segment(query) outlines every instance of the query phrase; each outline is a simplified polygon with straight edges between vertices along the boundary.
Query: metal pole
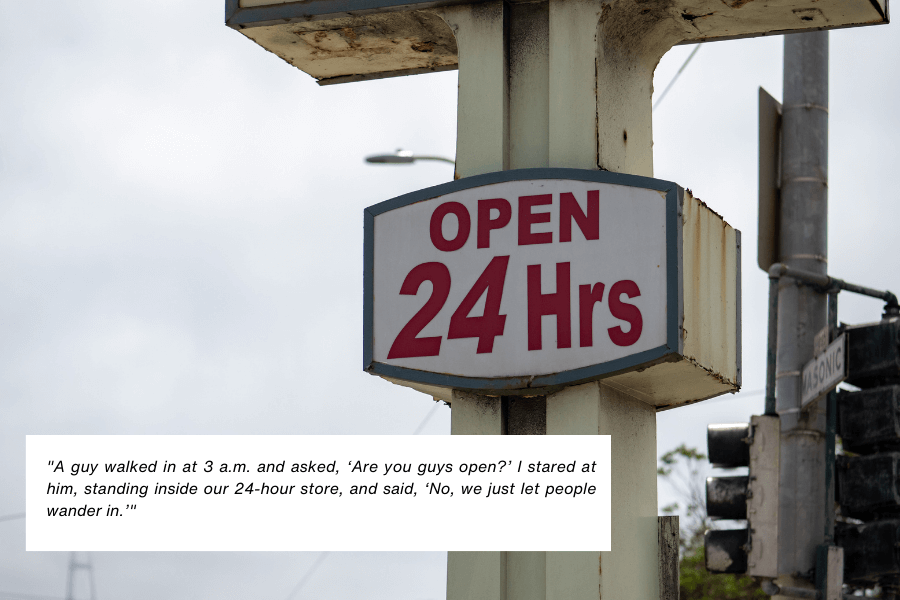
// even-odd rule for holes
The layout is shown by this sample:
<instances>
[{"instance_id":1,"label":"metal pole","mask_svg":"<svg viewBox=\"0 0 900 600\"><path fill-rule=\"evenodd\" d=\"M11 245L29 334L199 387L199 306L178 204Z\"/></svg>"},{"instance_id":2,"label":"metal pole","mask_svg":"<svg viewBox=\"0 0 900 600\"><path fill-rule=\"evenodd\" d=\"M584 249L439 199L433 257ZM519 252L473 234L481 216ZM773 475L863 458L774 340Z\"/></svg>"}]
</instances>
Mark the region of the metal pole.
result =
<instances>
[{"instance_id":1,"label":"metal pole","mask_svg":"<svg viewBox=\"0 0 900 600\"><path fill-rule=\"evenodd\" d=\"M769 274L769 301L768 324L767 365L766 378L765 415L777 416L776 401L775 395L776 391L776 367L778 320L778 306L780 277Z\"/></svg>"},{"instance_id":2,"label":"metal pole","mask_svg":"<svg viewBox=\"0 0 900 600\"><path fill-rule=\"evenodd\" d=\"M776 409L781 418L782 430L779 544L779 585L813 588L809 576L815 566L815 547L824 541L825 519L825 440L826 420L825 407L816 405L801 412L801 368L813 355L814 337L826 324L826 294L786 276L779 279L776 385ZM779 260L789 267L824 275L827 270L827 176L828 32L785 35L784 56L784 99L782 126L782 197Z\"/></svg>"},{"instance_id":3,"label":"metal pole","mask_svg":"<svg viewBox=\"0 0 900 600\"><path fill-rule=\"evenodd\" d=\"M833 390L827 394L825 453L825 540L827 544L832 544L834 540L835 514L835 472L837 397L837 391ZM828 298L828 315L829 341L834 339L838 333L837 305L838 299L838 291L830 291Z\"/></svg>"}]
</instances>

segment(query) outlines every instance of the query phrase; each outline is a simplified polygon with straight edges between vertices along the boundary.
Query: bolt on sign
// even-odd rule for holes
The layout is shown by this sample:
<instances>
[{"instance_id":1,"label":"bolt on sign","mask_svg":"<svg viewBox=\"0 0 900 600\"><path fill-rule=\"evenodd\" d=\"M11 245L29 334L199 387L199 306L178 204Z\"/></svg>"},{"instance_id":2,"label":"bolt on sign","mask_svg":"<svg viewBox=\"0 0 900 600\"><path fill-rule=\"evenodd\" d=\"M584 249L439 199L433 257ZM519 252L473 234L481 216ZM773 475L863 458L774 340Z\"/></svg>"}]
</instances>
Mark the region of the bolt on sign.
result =
<instances>
[{"instance_id":1,"label":"bolt on sign","mask_svg":"<svg viewBox=\"0 0 900 600\"><path fill-rule=\"evenodd\" d=\"M737 390L740 384L739 232L674 183L636 176L570 169L524 169L475 176L400 196L365 209L364 368L371 373L443 398L452 388L500 394L541 394L567 385L601 379L661 409Z\"/></svg>"}]
</instances>

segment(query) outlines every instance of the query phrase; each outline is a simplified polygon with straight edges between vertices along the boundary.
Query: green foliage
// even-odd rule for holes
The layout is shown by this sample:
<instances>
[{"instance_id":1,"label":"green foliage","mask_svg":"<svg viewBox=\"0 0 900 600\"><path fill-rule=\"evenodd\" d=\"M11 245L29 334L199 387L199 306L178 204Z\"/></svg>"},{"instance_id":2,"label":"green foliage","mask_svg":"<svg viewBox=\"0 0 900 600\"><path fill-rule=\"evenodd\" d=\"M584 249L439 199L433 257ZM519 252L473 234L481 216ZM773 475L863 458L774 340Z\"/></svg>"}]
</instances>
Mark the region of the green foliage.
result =
<instances>
[{"instance_id":1,"label":"green foliage","mask_svg":"<svg viewBox=\"0 0 900 600\"><path fill-rule=\"evenodd\" d=\"M751 577L744 575L722 574L710 574L705 567L705 554L702 540L697 546L683 556L680 565L680 600L724 600L753 599L764 600L769 598Z\"/></svg>"},{"instance_id":2,"label":"green foliage","mask_svg":"<svg viewBox=\"0 0 900 600\"><path fill-rule=\"evenodd\" d=\"M658 476L665 480L675 491L680 500L663 508L665 514L679 514L682 526L681 547L683 553L700 539L709 525L705 504L705 479L703 471L706 467L706 455L683 444L665 453L659 458Z\"/></svg>"},{"instance_id":3,"label":"green foliage","mask_svg":"<svg viewBox=\"0 0 900 600\"><path fill-rule=\"evenodd\" d=\"M763 600L769 598L751 577L726 574L711 574L706 570L703 537L705 530L714 527L706 512L705 499L705 480L706 456L695 448L682 445L663 454L659 460L658 475L672 486L681 499L681 503L672 503L661 510L667 514L680 514L682 527L681 537L680 586L680 600L745 600L754 599Z\"/></svg>"}]
</instances>

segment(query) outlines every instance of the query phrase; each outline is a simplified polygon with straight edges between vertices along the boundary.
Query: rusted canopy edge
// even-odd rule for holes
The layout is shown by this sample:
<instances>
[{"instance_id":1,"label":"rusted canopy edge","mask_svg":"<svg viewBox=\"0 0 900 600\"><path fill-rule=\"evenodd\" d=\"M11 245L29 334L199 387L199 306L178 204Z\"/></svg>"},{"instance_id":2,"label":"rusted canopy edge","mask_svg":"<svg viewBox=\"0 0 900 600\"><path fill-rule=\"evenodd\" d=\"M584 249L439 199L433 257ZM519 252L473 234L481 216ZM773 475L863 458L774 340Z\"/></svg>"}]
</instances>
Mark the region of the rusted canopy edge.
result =
<instances>
[{"instance_id":1,"label":"rusted canopy edge","mask_svg":"<svg viewBox=\"0 0 900 600\"><path fill-rule=\"evenodd\" d=\"M806 33L814 31L834 30L876 25L882 25L890 23L889 12L887 8L890 0L886 0L886 9L883 13L880 6L876 1L872 0L874 6L882 16L882 20L875 20L873 21L821 27L796 29L776 30L767 32L742 34L733 36L701 37L691 39L687 39L677 43L676 46L703 43L762 37L786 35L798 33Z\"/></svg>"},{"instance_id":2,"label":"rusted canopy edge","mask_svg":"<svg viewBox=\"0 0 900 600\"><path fill-rule=\"evenodd\" d=\"M372 80L411 75L448 71L458 69L458 65L444 65L440 66L416 68L386 72L349 75L320 79L316 82L321 86Z\"/></svg>"}]
</instances>

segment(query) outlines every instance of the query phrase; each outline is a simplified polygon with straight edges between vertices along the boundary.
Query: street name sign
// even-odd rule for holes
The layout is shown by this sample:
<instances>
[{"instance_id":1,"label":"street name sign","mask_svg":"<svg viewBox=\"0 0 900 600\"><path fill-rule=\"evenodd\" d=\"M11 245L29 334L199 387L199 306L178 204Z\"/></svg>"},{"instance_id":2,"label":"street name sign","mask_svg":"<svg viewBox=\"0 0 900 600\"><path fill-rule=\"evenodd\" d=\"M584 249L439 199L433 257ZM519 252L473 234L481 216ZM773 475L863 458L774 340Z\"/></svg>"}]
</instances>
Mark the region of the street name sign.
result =
<instances>
[{"instance_id":1,"label":"street name sign","mask_svg":"<svg viewBox=\"0 0 900 600\"><path fill-rule=\"evenodd\" d=\"M706 397L735 390L739 384L739 354L733 350L704 367L691 353L695 339L725 347L739 336L737 233L673 182L606 172L568 169L526 169L486 174L418 191L372 206L365 210L365 295L364 368L370 372L442 396L435 388L535 395L567 385L604 378L660 408L698 398L696 392L680 389L688 380L699 379ZM700 259L701 246L716 238L719 253ZM636 369L644 369L643 382L633 377Z\"/></svg>"},{"instance_id":2,"label":"street name sign","mask_svg":"<svg viewBox=\"0 0 900 600\"><path fill-rule=\"evenodd\" d=\"M840 383L848 377L847 346L847 334L843 334L826 347L824 351L816 356L802 368L802 380L801 407L805 407L836 387Z\"/></svg>"}]
</instances>

